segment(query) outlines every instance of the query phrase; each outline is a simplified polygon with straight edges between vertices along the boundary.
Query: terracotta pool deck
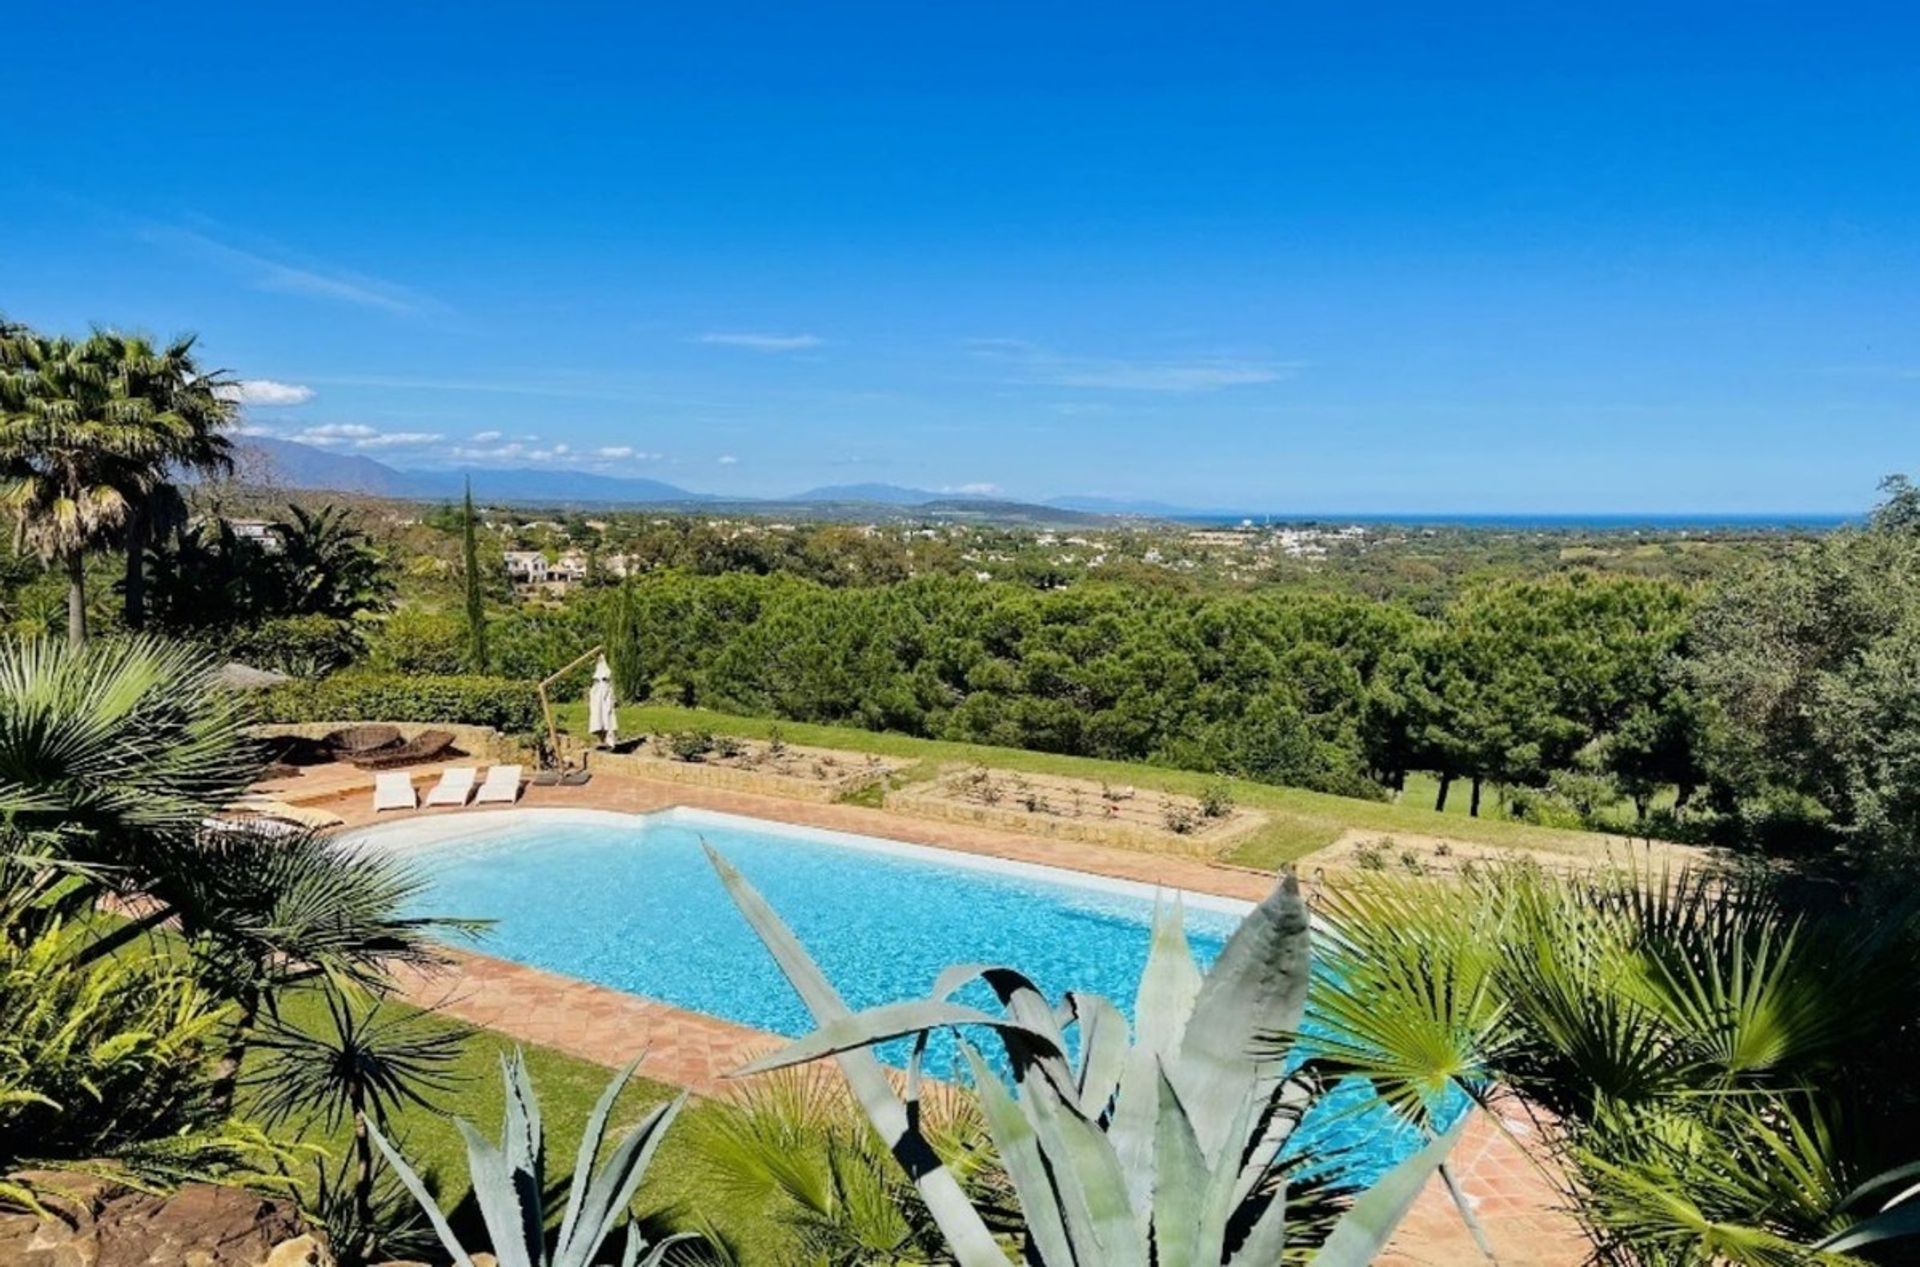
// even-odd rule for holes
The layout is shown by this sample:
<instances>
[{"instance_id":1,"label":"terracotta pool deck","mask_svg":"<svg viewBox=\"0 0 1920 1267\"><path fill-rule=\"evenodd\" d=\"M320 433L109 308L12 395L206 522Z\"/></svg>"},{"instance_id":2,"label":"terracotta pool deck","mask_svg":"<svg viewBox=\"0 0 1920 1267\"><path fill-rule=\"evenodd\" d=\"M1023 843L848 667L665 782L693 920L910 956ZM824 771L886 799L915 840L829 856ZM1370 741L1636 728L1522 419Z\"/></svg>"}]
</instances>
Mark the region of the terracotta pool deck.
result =
<instances>
[{"instance_id":1,"label":"terracotta pool deck","mask_svg":"<svg viewBox=\"0 0 1920 1267\"><path fill-rule=\"evenodd\" d=\"M407 998L473 1024L608 1066L624 1065L638 1054L643 1075L710 1095L723 1090L727 1073L782 1042L779 1037L658 1002L462 949L442 973L406 975L401 984ZM519 807L595 809L642 813L678 805L885 838L1255 901L1270 888L1270 878L1197 860L915 818L885 810L809 802L598 773L588 786L528 788ZM1587 1260L1591 1247L1553 1185L1521 1142L1539 1138L1518 1108L1475 1117L1452 1156L1451 1169L1501 1263L1507 1267L1572 1267ZM1466 1267L1487 1262L1438 1178L1421 1195L1381 1263L1399 1267ZM371 776L348 767L320 766L269 786L283 800L330 809L355 827L372 823ZM503 806L382 813L378 819L516 812ZM449 762L410 771L426 787Z\"/></svg>"}]
</instances>

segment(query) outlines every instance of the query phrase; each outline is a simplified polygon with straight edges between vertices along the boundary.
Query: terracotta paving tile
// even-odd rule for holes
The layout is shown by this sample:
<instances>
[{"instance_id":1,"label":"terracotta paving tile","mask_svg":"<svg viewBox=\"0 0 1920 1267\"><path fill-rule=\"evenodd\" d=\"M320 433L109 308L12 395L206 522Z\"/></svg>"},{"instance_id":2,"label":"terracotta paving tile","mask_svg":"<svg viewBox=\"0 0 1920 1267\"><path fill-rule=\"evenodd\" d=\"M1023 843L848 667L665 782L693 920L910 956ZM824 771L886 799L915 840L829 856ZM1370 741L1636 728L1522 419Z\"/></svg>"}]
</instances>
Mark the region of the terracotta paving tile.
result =
<instances>
[{"instance_id":1,"label":"terracotta paving tile","mask_svg":"<svg viewBox=\"0 0 1920 1267\"><path fill-rule=\"evenodd\" d=\"M408 974L402 983L405 997L481 1026L604 1065L620 1066L640 1055L641 1074L712 1096L723 1088L726 1073L781 1044L781 1038L723 1020L480 954L458 951L449 970L432 975ZM528 787L521 806L591 808L641 813L679 805L856 833L1255 901L1268 892L1269 877L1195 860L918 818L883 810L809 802L598 773L585 787ZM1457 1146L1451 1169L1503 1267L1572 1267L1587 1260L1589 1243L1556 1189L1515 1139L1539 1139L1539 1131L1520 1114L1510 1115L1512 1136L1485 1113L1478 1113ZM1390 1249L1378 1261L1386 1267L1483 1267L1486 1261L1438 1178L1418 1198ZM320 767L275 787L282 799L327 807L355 827L371 823L371 776ZM469 808L416 813L453 814L512 811ZM416 771L417 784L437 776L438 766Z\"/></svg>"}]
</instances>

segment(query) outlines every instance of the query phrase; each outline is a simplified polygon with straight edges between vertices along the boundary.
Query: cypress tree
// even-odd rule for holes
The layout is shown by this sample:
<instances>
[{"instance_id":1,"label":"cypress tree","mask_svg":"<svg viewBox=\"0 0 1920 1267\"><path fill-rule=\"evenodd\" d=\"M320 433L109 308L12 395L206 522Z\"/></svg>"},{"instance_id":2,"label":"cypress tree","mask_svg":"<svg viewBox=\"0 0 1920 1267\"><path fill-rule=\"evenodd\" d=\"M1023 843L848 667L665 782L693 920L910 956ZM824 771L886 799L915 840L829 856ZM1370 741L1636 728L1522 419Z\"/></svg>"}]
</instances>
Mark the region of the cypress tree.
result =
<instances>
[{"instance_id":1,"label":"cypress tree","mask_svg":"<svg viewBox=\"0 0 1920 1267\"><path fill-rule=\"evenodd\" d=\"M468 654L471 670L478 675L488 671L485 616L478 557L475 513L469 476L465 490L463 527L463 556L465 591L465 610L468 629Z\"/></svg>"}]
</instances>

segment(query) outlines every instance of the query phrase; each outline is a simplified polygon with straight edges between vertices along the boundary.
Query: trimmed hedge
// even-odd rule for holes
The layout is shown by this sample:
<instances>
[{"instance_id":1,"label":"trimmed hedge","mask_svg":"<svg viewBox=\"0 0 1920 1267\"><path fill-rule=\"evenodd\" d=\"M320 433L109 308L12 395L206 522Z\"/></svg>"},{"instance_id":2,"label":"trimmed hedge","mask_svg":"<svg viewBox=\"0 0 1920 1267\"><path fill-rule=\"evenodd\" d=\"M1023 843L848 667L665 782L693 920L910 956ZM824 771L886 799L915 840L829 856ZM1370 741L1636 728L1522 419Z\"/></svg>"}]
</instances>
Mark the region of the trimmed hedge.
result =
<instances>
[{"instance_id":1,"label":"trimmed hedge","mask_svg":"<svg viewBox=\"0 0 1920 1267\"><path fill-rule=\"evenodd\" d=\"M260 692L262 721L294 723L329 721L379 721L409 723L446 723L488 726L510 735L537 731L542 724L538 692L532 683L510 679L473 676L439 676L351 673L318 680L287 683Z\"/></svg>"}]
</instances>

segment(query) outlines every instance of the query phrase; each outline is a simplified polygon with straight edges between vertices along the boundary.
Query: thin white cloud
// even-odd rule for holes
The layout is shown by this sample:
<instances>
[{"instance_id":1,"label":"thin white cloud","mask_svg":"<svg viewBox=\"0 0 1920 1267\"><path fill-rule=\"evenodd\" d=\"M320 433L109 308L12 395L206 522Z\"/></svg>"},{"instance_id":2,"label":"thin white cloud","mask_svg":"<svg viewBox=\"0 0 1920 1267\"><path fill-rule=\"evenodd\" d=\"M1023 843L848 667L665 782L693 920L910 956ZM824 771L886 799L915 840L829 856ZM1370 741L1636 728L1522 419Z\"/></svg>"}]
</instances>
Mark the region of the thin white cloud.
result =
<instances>
[{"instance_id":1,"label":"thin white cloud","mask_svg":"<svg viewBox=\"0 0 1920 1267\"><path fill-rule=\"evenodd\" d=\"M316 392L310 387L265 379L248 379L225 385L215 393L223 399L249 406L282 407L304 404L314 399Z\"/></svg>"},{"instance_id":2,"label":"thin white cloud","mask_svg":"<svg viewBox=\"0 0 1920 1267\"><path fill-rule=\"evenodd\" d=\"M366 451L423 448L440 443L445 438L441 433L410 431L386 432L364 424L350 423L330 423L305 428L287 437L301 443L329 449Z\"/></svg>"},{"instance_id":3,"label":"thin white cloud","mask_svg":"<svg viewBox=\"0 0 1920 1267\"><path fill-rule=\"evenodd\" d=\"M698 336L697 341L704 344L734 347L765 353L780 353L806 350L822 346L826 341L819 336L805 333L787 334L756 332L709 332Z\"/></svg>"},{"instance_id":4,"label":"thin white cloud","mask_svg":"<svg viewBox=\"0 0 1920 1267\"><path fill-rule=\"evenodd\" d=\"M503 438L503 433L495 429L474 434L471 438L472 443L484 445L496 443Z\"/></svg>"},{"instance_id":5,"label":"thin white cloud","mask_svg":"<svg viewBox=\"0 0 1920 1267\"><path fill-rule=\"evenodd\" d=\"M725 466L735 465L740 460L734 455L730 454L726 454L720 456L717 460L718 464Z\"/></svg>"},{"instance_id":6,"label":"thin white cloud","mask_svg":"<svg viewBox=\"0 0 1920 1267\"><path fill-rule=\"evenodd\" d=\"M420 448L439 443L445 437L440 433L414 432L391 432L356 441L353 447L362 449Z\"/></svg>"},{"instance_id":7,"label":"thin white cloud","mask_svg":"<svg viewBox=\"0 0 1920 1267\"><path fill-rule=\"evenodd\" d=\"M1230 356L1134 359L1076 357L1063 355L1024 340L1000 338L968 340L963 346L975 356L1009 365L1019 383L1070 388L1142 392L1202 392L1279 382L1294 377L1305 368L1307 362Z\"/></svg>"},{"instance_id":8,"label":"thin white cloud","mask_svg":"<svg viewBox=\"0 0 1920 1267\"><path fill-rule=\"evenodd\" d=\"M1037 381L1056 386L1131 391L1176 392L1214 391L1221 388L1278 382L1296 375L1302 366L1298 363L1226 361L1186 362L1131 362L1111 361L1064 366L1038 377Z\"/></svg>"},{"instance_id":9,"label":"thin white cloud","mask_svg":"<svg viewBox=\"0 0 1920 1267\"><path fill-rule=\"evenodd\" d=\"M245 437L273 437L276 433L273 428L253 423L246 423L234 428L234 434Z\"/></svg>"},{"instance_id":10,"label":"thin white cloud","mask_svg":"<svg viewBox=\"0 0 1920 1267\"><path fill-rule=\"evenodd\" d=\"M148 240L192 256L231 272L258 290L345 303L401 315L444 309L444 305L404 286L378 278L313 262L279 259L214 239L203 232L177 226L153 226L144 233Z\"/></svg>"},{"instance_id":11,"label":"thin white cloud","mask_svg":"<svg viewBox=\"0 0 1920 1267\"><path fill-rule=\"evenodd\" d=\"M635 457L635 449L631 446L601 446L594 451L597 457L616 460Z\"/></svg>"}]
</instances>

